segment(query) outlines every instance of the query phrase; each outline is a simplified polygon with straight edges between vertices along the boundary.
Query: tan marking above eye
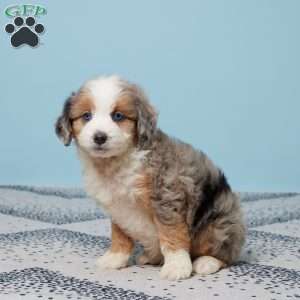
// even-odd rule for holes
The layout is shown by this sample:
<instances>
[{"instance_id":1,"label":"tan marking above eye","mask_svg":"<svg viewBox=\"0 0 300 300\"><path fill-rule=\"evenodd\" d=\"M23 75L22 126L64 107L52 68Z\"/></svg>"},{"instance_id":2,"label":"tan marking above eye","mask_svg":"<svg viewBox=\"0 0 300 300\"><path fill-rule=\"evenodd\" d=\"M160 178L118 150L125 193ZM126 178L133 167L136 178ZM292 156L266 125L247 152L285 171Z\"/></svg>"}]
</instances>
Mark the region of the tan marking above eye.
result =
<instances>
[{"instance_id":1,"label":"tan marking above eye","mask_svg":"<svg viewBox=\"0 0 300 300\"><path fill-rule=\"evenodd\" d=\"M91 112L95 110L95 107L91 97L88 93L84 92L79 92L74 98L73 102L71 106L70 117L72 121L72 129L74 137L76 138L86 123L87 122L82 119L83 114L87 112Z\"/></svg>"},{"instance_id":2,"label":"tan marking above eye","mask_svg":"<svg viewBox=\"0 0 300 300\"><path fill-rule=\"evenodd\" d=\"M136 120L136 109L134 104L134 100L131 95L126 94L125 95L121 95L116 102L113 112L119 112L123 114L126 118L133 121Z\"/></svg>"},{"instance_id":3,"label":"tan marking above eye","mask_svg":"<svg viewBox=\"0 0 300 300\"><path fill-rule=\"evenodd\" d=\"M73 104L72 105L70 115L71 119L73 119L74 120L79 118L85 114L83 113L90 112L91 112L95 110L95 107L93 101L92 101L90 96L86 94L79 94L75 99Z\"/></svg>"}]
</instances>

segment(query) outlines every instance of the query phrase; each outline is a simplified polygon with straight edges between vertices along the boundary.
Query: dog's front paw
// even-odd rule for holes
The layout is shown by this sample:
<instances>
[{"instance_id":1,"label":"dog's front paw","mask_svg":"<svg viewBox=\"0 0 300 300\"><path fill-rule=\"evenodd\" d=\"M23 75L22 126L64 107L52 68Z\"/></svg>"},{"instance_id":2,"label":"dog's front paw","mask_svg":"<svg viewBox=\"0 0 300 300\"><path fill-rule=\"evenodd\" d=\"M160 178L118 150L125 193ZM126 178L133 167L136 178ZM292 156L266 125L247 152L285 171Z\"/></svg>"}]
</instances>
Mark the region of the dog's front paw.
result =
<instances>
[{"instance_id":1,"label":"dog's front paw","mask_svg":"<svg viewBox=\"0 0 300 300\"><path fill-rule=\"evenodd\" d=\"M126 267L128 264L129 254L123 253L119 253L108 251L104 254L104 255L98 258L96 262L97 266L102 269L118 269Z\"/></svg>"},{"instance_id":2,"label":"dog's front paw","mask_svg":"<svg viewBox=\"0 0 300 300\"><path fill-rule=\"evenodd\" d=\"M182 250L178 250L178 251L171 253L166 256L165 257L165 262L161 270L160 274L161 278L171 280L175 280L184 279L190 277L192 272L192 263L189 255L187 251Z\"/></svg>"}]
</instances>

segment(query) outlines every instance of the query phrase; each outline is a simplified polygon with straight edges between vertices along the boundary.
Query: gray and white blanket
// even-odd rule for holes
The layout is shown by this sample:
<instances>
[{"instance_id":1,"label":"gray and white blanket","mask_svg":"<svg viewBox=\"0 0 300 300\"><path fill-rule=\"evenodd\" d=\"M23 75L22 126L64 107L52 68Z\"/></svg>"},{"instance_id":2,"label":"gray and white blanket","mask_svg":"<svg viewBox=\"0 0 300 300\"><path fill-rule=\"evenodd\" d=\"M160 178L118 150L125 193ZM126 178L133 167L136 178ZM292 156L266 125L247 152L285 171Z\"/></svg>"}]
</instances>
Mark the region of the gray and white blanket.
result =
<instances>
[{"instance_id":1,"label":"gray and white blanket","mask_svg":"<svg viewBox=\"0 0 300 300\"><path fill-rule=\"evenodd\" d=\"M93 202L80 189L40 188L17 186L0 186L0 299L55 299L185 299L202 299L209 300L228 299L232 300L255 299L269 300L300 299L300 195L295 193L278 194L274 193L241 193L242 203L247 220L248 228L247 242L241 258L237 264L212 275L204 276L195 275L189 279L173 282L159 279L159 267L147 266L134 266L118 271L101 271L95 267L96 257L102 254L110 244L110 221Z\"/></svg>"}]
</instances>

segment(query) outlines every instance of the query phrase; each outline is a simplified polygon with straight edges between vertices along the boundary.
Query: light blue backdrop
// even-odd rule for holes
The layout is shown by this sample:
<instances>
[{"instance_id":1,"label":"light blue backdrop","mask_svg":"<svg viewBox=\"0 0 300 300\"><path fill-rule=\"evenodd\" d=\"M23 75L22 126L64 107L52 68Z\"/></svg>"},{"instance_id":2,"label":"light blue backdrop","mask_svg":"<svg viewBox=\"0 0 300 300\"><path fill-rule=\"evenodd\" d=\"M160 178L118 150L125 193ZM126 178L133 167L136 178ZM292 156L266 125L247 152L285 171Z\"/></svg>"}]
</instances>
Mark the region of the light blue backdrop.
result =
<instances>
[{"instance_id":1,"label":"light blue backdrop","mask_svg":"<svg viewBox=\"0 0 300 300\"><path fill-rule=\"evenodd\" d=\"M74 149L64 148L54 136L53 124L61 109L64 99L86 79L99 74L118 73L143 86L160 112L159 126L170 134L185 140L204 150L224 170L235 189L246 191L300 191L300 82L300 33L300 0L198 1L153 0L149 1L29 1L44 5L48 11L48 15L39 19L47 27L40 47L33 49L26 46L20 49L14 49L10 46L8 34L2 29L9 20L3 13L4 8L14 2L2 0L0 5L1 15L0 47L1 110L0 123L0 184L17 184L75 186L81 185L80 168Z\"/></svg>"}]
</instances>

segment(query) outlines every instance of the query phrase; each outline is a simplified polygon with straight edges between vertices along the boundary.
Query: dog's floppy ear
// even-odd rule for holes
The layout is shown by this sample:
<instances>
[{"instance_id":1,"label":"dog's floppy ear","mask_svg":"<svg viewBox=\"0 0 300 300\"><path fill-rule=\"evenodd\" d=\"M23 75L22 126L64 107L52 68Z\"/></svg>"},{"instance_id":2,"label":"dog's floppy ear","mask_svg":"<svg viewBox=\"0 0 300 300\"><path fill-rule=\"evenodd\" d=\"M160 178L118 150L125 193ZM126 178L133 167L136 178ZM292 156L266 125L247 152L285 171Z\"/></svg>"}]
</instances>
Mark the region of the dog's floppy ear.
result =
<instances>
[{"instance_id":1,"label":"dog's floppy ear","mask_svg":"<svg viewBox=\"0 0 300 300\"><path fill-rule=\"evenodd\" d=\"M137 144L140 149L145 149L151 144L153 136L156 131L157 127L157 113L154 108L149 102L147 98L142 89L137 86L134 86L135 94L135 102L137 114Z\"/></svg>"},{"instance_id":2,"label":"dog's floppy ear","mask_svg":"<svg viewBox=\"0 0 300 300\"><path fill-rule=\"evenodd\" d=\"M70 116L70 112L73 99L74 99L75 93L72 93L71 95L65 102L61 116L59 116L56 122L55 126L55 130L56 134L60 140L64 143L65 146L69 146L71 144L72 138L72 126Z\"/></svg>"}]
</instances>

